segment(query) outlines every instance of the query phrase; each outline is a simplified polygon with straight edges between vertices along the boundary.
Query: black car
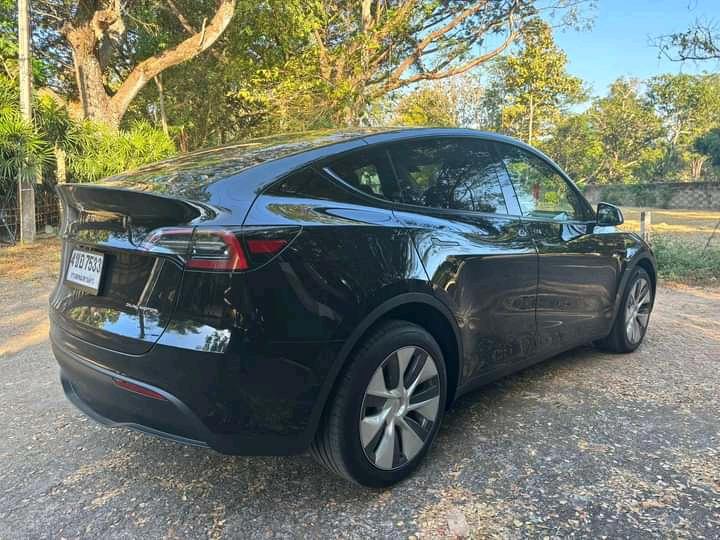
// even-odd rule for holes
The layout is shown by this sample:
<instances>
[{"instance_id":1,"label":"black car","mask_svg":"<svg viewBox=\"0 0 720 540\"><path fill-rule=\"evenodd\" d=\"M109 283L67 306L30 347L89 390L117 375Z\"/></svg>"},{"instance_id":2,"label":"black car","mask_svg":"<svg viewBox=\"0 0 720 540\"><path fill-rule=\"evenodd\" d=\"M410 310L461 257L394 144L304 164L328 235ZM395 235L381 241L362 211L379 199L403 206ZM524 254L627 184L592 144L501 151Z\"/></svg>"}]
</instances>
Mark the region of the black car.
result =
<instances>
[{"instance_id":1,"label":"black car","mask_svg":"<svg viewBox=\"0 0 720 540\"><path fill-rule=\"evenodd\" d=\"M533 148L504 136L461 129L401 129L397 130L318 133L261 139L180 156L94 185L64 184L58 188L64 212L62 272L51 300L51 339L66 396L89 416L109 426L124 426L230 454L294 454L308 450L330 470L365 486L388 486L411 474L427 452L448 406L461 394L524 367L590 341L616 352L633 352L644 338L654 300L657 267L649 247L637 236L617 229L623 218L618 208L600 202L596 213L568 177L551 160Z\"/></svg>"}]
</instances>

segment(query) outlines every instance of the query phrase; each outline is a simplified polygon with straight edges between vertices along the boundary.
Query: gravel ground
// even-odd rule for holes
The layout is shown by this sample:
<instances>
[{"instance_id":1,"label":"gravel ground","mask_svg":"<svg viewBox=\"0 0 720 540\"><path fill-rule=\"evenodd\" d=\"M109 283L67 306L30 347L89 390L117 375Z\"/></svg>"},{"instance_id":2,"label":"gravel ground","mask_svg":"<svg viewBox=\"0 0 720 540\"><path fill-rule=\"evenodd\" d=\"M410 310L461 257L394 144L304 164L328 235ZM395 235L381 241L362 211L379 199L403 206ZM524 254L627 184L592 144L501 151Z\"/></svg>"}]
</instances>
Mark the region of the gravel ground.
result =
<instances>
[{"instance_id":1,"label":"gravel ground","mask_svg":"<svg viewBox=\"0 0 720 540\"><path fill-rule=\"evenodd\" d=\"M415 477L384 493L361 489L330 476L308 457L266 458L225 457L208 450L184 447L125 430L108 430L85 418L64 399L46 336L45 305L52 279L39 277L20 281L3 279L0 299L0 538L147 537L359 537L428 538L466 536L482 538L626 537L637 538L668 537L720 538L720 289L661 288L658 303L645 344L632 356L605 355L589 348L575 350L466 396L448 415L434 447Z\"/></svg>"}]
</instances>

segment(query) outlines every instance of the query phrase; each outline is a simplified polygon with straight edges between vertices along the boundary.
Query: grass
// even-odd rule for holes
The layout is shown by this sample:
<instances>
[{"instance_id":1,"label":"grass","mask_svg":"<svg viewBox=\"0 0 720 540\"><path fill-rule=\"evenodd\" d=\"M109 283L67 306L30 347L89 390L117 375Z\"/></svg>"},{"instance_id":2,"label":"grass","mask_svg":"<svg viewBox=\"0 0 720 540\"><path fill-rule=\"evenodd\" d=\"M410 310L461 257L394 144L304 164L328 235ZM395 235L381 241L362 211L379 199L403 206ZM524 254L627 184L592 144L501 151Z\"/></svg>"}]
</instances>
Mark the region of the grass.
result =
<instances>
[{"instance_id":1,"label":"grass","mask_svg":"<svg viewBox=\"0 0 720 540\"><path fill-rule=\"evenodd\" d=\"M671 235L653 235L652 240L652 247L657 259L658 271L661 278L670 281L701 285L720 284L720 248L712 246L705 249L702 243L691 242Z\"/></svg>"},{"instance_id":2,"label":"grass","mask_svg":"<svg viewBox=\"0 0 720 540\"><path fill-rule=\"evenodd\" d=\"M640 210L650 211L652 220L651 229L651 244L657 258L659 275L663 280L693 285L720 285L720 230L718 230L707 247L705 247L720 219L720 211L638 208L622 207L626 222L622 227L626 231L640 232Z\"/></svg>"}]
</instances>

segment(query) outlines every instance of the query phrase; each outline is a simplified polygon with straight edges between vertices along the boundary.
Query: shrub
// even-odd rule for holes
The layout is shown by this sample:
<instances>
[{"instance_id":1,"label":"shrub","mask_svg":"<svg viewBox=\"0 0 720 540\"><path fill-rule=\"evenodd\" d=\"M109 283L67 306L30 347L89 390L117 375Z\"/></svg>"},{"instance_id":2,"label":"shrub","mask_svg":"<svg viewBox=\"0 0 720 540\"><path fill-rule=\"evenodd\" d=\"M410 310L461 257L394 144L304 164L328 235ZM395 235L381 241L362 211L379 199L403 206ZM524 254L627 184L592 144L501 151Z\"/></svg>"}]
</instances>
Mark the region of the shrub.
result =
<instances>
[{"instance_id":1,"label":"shrub","mask_svg":"<svg viewBox=\"0 0 720 540\"><path fill-rule=\"evenodd\" d=\"M71 135L74 141L72 150L68 154L69 168L72 178L78 182L95 182L105 177L114 175L173 155L176 151L173 141L161 131L144 122L138 122L132 125L129 130L116 132L103 125L91 122L84 122L75 126Z\"/></svg>"},{"instance_id":2,"label":"shrub","mask_svg":"<svg viewBox=\"0 0 720 540\"><path fill-rule=\"evenodd\" d=\"M52 186L56 179L53 156L54 150L65 150L67 157L68 181L93 182L173 155L176 151L173 141L160 130L145 122L136 122L124 130L114 131L104 125L88 121L78 122L71 119L66 108L51 97L40 92L34 95L34 125L24 121L19 110L19 91L17 81L0 74L0 201L13 200L18 171L21 167L32 178L43 176Z\"/></svg>"},{"instance_id":3,"label":"shrub","mask_svg":"<svg viewBox=\"0 0 720 540\"><path fill-rule=\"evenodd\" d=\"M689 242L685 239L669 236L655 235L653 239L652 245L657 261L659 274L663 279L692 283L698 283L715 282L720 279L720 247L710 245L706 250L704 244Z\"/></svg>"}]
</instances>

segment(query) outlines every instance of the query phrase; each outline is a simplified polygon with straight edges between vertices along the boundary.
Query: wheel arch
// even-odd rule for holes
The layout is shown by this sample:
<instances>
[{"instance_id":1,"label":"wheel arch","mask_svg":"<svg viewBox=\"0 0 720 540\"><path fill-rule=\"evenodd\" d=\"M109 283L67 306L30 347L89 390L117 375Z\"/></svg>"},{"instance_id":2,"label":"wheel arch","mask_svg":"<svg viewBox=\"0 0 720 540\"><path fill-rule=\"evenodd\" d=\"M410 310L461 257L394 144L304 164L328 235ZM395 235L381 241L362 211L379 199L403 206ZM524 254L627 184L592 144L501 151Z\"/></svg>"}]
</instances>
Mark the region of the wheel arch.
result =
<instances>
[{"instance_id":1,"label":"wheel arch","mask_svg":"<svg viewBox=\"0 0 720 540\"><path fill-rule=\"evenodd\" d=\"M422 293L404 293L383 302L364 317L345 342L338 355L334 366L327 380L310 426L313 437L316 432L327 405L331 400L332 393L339 375L347 364L355 349L361 344L364 337L385 321L394 319L405 320L419 325L429 332L438 343L444 355L448 379L447 405L451 404L456 396L461 372L462 346L459 329L451 312L444 304L430 294Z\"/></svg>"},{"instance_id":2,"label":"wheel arch","mask_svg":"<svg viewBox=\"0 0 720 540\"><path fill-rule=\"evenodd\" d=\"M644 257L639 259L636 263L635 267L640 267L644 269L648 274L650 278L653 292L653 299L657 286L657 278L655 265L651 261L648 257Z\"/></svg>"},{"instance_id":3,"label":"wheel arch","mask_svg":"<svg viewBox=\"0 0 720 540\"><path fill-rule=\"evenodd\" d=\"M628 282L634 271L639 267L646 271L650 277L653 290L653 302L654 304L657 284L657 272L653 257L647 252L642 252L628 262L625 269L616 294L613 316L613 324L619 312L624 292Z\"/></svg>"}]
</instances>

